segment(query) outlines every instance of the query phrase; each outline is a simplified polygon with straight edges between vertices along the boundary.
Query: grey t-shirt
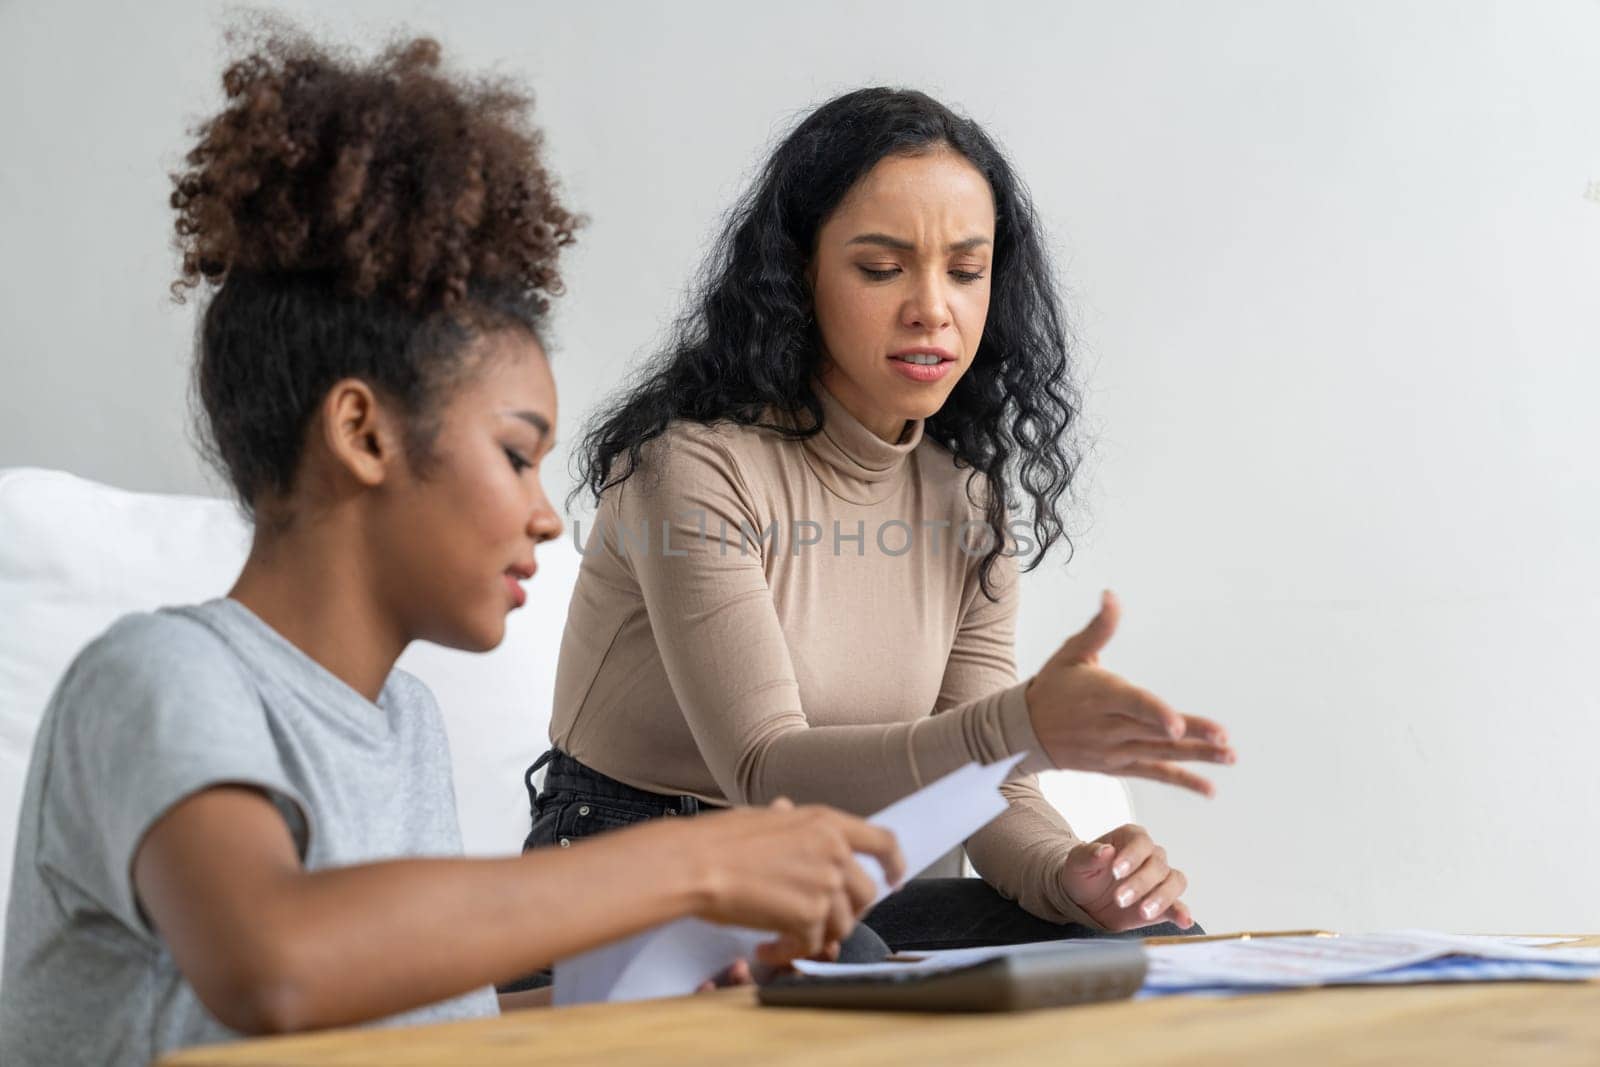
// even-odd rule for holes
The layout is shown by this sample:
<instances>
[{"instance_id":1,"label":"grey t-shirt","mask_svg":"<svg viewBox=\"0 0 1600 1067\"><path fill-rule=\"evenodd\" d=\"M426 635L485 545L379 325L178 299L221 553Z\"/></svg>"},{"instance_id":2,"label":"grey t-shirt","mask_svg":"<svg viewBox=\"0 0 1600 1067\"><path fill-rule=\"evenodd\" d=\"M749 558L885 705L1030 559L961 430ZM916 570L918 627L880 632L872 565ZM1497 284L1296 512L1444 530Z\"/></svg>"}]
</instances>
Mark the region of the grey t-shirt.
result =
<instances>
[{"instance_id":1,"label":"grey t-shirt","mask_svg":"<svg viewBox=\"0 0 1600 1067\"><path fill-rule=\"evenodd\" d=\"M122 618L80 653L55 691L38 731L22 803L0 991L0 1062L7 1067L49 1063L143 1064L171 1049L238 1037L204 1008L135 903L130 866L142 837L178 800L213 785L242 782L265 791L285 817L307 870L404 857L460 855L447 737L434 700L422 682L396 669L374 705L325 670L235 600L221 600ZM438 1021L495 1014L494 992L488 987L384 1022Z\"/></svg>"}]
</instances>

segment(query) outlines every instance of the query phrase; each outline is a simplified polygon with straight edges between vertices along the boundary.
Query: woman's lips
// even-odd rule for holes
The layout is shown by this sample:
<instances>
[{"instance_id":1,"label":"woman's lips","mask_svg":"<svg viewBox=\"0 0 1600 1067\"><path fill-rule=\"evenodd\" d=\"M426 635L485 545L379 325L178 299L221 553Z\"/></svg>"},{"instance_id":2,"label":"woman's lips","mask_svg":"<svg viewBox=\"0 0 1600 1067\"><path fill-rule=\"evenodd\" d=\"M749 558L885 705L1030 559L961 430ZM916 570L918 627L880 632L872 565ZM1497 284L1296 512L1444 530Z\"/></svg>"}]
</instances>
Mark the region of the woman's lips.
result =
<instances>
[{"instance_id":1,"label":"woman's lips","mask_svg":"<svg viewBox=\"0 0 1600 1067\"><path fill-rule=\"evenodd\" d=\"M944 360L931 364L922 364L912 363L898 357L890 357L891 364L897 371L910 380L921 383L929 383L938 381L948 374L955 364L955 360Z\"/></svg>"},{"instance_id":2,"label":"woman's lips","mask_svg":"<svg viewBox=\"0 0 1600 1067\"><path fill-rule=\"evenodd\" d=\"M526 603L526 592L517 577L508 571L503 573L503 577L511 604L511 611L520 608Z\"/></svg>"}]
</instances>

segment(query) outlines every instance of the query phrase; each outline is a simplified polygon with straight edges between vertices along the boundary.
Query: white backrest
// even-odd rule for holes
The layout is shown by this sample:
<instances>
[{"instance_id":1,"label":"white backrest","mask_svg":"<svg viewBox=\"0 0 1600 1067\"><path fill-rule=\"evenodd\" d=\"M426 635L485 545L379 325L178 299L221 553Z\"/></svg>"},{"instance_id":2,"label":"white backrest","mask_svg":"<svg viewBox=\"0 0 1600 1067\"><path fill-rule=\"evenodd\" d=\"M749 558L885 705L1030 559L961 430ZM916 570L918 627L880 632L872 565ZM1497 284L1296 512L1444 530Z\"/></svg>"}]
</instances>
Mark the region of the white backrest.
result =
<instances>
[{"instance_id":1,"label":"white backrest","mask_svg":"<svg viewBox=\"0 0 1600 1067\"><path fill-rule=\"evenodd\" d=\"M1091 840L1119 826L1135 821L1131 795L1122 779L1089 772L1055 770L1039 774L1040 788L1046 799L1067 818L1076 834L1085 840Z\"/></svg>"},{"instance_id":2,"label":"white backrest","mask_svg":"<svg viewBox=\"0 0 1600 1067\"><path fill-rule=\"evenodd\" d=\"M127 492L56 471L21 468L0 470L0 916L9 893L19 803L35 729L53 688L77 652L121 615L221 596L233 583L248 550L251 530L232 502L212 498ZM422 678L438 698L450 739L464 846L470 855L515 854L530 826L522 772L546 747L557 651L580 556L567 536L538 549L539 572L530 584L528 606L510 616L506 640L491 654L472 655L417 642L399 664Z\"/></svg>"}]
</instances>

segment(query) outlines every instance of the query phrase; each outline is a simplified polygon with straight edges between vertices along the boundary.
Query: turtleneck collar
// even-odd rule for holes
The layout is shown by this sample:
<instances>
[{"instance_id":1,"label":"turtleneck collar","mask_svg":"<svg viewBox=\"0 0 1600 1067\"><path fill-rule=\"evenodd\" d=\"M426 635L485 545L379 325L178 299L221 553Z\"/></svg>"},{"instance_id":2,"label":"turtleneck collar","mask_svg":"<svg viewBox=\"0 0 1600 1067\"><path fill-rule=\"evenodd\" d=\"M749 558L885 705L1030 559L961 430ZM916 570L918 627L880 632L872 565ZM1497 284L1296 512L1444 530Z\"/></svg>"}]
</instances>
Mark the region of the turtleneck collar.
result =
<instances>
[{"instance_id":1,"label":"turtleneck collar","mask_svg":"<svg viewBox=\"0 0 1600 1067\"><path fill-rule=\"evenodd\" d=\"M845 499L857 503L876 503L886 498L898 484L908 456L921 444L924 428L923 420L910 420L900 442L886 442L857 419L819 382L815 382L816 393L822 405L824 418L821 432L802 441L808 463L829 489Z\"/></svg>"}]
</instances>

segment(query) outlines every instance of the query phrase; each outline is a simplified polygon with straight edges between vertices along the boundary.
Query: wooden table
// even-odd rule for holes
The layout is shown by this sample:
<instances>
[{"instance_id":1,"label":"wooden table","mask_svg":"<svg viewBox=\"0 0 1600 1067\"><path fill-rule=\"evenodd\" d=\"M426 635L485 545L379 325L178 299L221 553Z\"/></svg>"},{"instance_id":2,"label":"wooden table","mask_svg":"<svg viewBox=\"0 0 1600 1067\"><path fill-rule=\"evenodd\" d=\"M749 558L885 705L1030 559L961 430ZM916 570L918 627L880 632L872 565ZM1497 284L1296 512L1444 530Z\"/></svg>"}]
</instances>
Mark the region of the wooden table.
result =
<instances>
[{"instance_id":1,"label":"wooden table","mask_svg":"<svg viewBox=\"0 0 1600 1067\"><path fill-rule=\"evenodd\" d=\"M1222 999L1181 997L1085 1006L1009 1015L947 1016L761 1008L748 988L654 1002L518 1012L495 1019L408 1029L338 1031L189 1050L162 1060L163 1067L338 1067L440 1064L502 1065L605 1064L763 1064L831 1067L836 1064L1107 1064L1322 1065L1410 1063L1600 1064L1600 984L1491 983L1308 990Z\"/></svg>"}]
</instances>

